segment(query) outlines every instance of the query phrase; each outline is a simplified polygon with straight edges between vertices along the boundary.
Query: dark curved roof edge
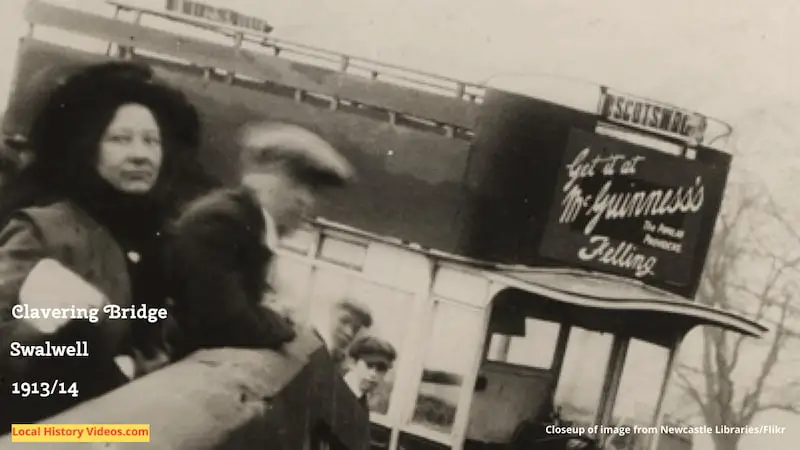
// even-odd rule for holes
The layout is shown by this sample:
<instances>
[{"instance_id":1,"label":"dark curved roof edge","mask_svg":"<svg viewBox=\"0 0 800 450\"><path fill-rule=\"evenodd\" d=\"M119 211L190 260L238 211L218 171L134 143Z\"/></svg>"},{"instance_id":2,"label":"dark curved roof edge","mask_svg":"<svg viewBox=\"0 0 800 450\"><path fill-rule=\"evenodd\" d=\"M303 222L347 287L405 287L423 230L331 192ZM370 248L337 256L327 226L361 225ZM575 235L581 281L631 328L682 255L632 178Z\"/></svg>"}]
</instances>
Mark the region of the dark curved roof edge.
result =
<instances>
[{"instance_id":1,"label":"dark curved roof edge","mask_svg":"<svg viewBox=\"0 0 800 450\"><path fill-rule=\"evenodd\" d=\"M607 310L648 311L677 315L691 319L699 325L709 325L755 337L760 337L769 330L766 327L740 313L722 309L700 303L649 287L631 282L623 278L572 269L529 268L528 270L514 270L484 271L487 277L496 279L516 288L546 296L554 300L579 306L599 308Z\"/></svg>"}]
</instances>

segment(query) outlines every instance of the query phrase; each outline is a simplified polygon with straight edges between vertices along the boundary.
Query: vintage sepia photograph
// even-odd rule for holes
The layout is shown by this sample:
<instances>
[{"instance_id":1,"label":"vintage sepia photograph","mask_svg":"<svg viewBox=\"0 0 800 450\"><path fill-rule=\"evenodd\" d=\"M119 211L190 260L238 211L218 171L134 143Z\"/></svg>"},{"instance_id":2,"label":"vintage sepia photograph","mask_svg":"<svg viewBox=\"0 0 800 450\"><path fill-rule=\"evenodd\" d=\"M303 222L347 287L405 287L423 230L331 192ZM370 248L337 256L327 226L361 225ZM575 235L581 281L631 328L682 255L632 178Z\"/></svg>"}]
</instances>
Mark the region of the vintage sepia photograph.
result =
<instances>
[{"instance_id":1,"label":"vintage sepia photograph","mask_svg":"<svg viewBox=\"0 0 800 450\"><path fill-rule=\"evenodd\" d=\"M800 7L789 0L754 2L597 0L4 0L0 1L0 415L0 449L147 448L162 450L789 450L800 438L800 104Z\"/></svg>"}]
</instances>

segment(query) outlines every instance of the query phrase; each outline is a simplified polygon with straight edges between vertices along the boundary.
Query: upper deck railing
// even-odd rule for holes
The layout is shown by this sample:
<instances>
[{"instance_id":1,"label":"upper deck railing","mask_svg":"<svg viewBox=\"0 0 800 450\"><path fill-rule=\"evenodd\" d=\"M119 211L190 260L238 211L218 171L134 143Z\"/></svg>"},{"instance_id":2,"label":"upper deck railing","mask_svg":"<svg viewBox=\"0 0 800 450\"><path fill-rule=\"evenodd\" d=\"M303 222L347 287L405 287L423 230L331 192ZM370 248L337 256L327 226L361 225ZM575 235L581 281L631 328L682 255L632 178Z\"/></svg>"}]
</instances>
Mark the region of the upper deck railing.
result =
<instances>
[{"instance_id":1,"label":"upper deck railing","mask_svg":"<svg viewBox=\"0 0 800 450\"><path fill-rule=\"evenodd\" d=\"M699 144L724 150L724 140L733 130L727 123L665 103L622 94L597 84L588 85L548 75L524 75L525 87L470 82L277 38L268 33L178 12L109 0L109 16L98 15L37 0L30 0L26 12L26 18L31 25L54 28L107 41L109 53L115 45L123 56L136 53L202 68L209 78L218 75L232 83L238 80L292 90L296 101L317 100L333 109L353 108L377 111L391 123L409 123L437 129L447 136L471 137L477 122L481 104L489 87L511 91L574 108L573 99L580 97L585 110L611 120L613 126L625 130L630 134L645 136L656 140L682 143L692 139L650 126L639 126L632 120L614 120L610 115L612 102L625 102L632 113L631 103L639 102L692 118L699 117L703 122Z\"/></svg>"},{"instance_id":2,"label":"upper deck railing","mask_svg":"<svg viewBox=\"0 0 800 450\"><path fill-rule=\"evenodd\" d=\"M463 100L470 104L481 104L488 86L482 83L469 82L428 72L408 68L278 38L271 34L176 12L139 6L115 0L108 0L107 3L115 8L115 17L122 11L134 13L134 22L139 23L143 17L150 16L211 31L229 38L235 47L241 47L248 43L271 50L274 55L290 60L310 63L316 66L327 67L345 74L364 77L370 80L402 85L420 91L427 91ZM602 116L609 103L609 92L636 100L634 96L611 90L604 86L592 84L592 92L586 96L582 86L572 80L561 78L561 82L569 82L566 92L552 89L552 76L526 75L530 85L539 85L534 89L523 89L521 93L572 107L569 96L584 95L583 103L591 104L591 111ZM724 145L722 141L732 133L732 127L723 121L695 113L661 101L646 100L647 104L703 119L705 123L702 132L703 136L697 141L718 149ZM616 120L618 125L635 128L642 134L649 134L648 127L639 126L632 121ZM666 133L666 138L676 138L675 133ZM512 87L500 86L495 87L520 91ZM463 127L467 123L454 124ZM436 119L432 117L421 117L425 119ZM684 136L678 140L687 140Z\"/></svg>"},{"instance_id":3,"label":"upper deck railing","mask_svg":"<svg viewBox=\"0 0 800 450\"><path fill-rule=\"evenodd\" d=\"M390 123L407 123L440 130L447 136L470 136L478 116L483 90L477 85L342 54L273 38L266 33L172 12L155 10L124 4L108 4L117 12L103 16L94 9L88 11L39 0L30 0L25 8L25 19L30 25L30 37L42 38L42 30L51 30L103 43L103 51L110 53L116 49L118 56L127 57L134 55L203 70L206 78L219 78L231 83L244 82L265 89L291 90L297 101L317 103L321 101L332 109L356 108L381 113ZM56 43L73 47L71 40L59 39Z\"/></svg>"},{"instance_id":4,"label":"upper deck railing","mask_svg":"<svg viewBox=\"0 0 800 450\"><path fill-rule=\"evenodd\" d=\"M484 87L476 83L472 83L424 71L411 69L366 58L359 57L274 37L270 33L260 32L250 29L161 9L150 8L112 0L106 2L115 7L115 18L122 12L133 12L136 24L145 16L157 17L178 23L191 25L224 35L232 39L233 46L249 42L269 49L277 56L282 56L288 59L299 59L310 58L323 66L333 64L342 72L361 76L366 73L373 80L381 80L405 83L422 90L429 90L473 102L481 102L484 92Z\"/></svg>"}]
</instances>

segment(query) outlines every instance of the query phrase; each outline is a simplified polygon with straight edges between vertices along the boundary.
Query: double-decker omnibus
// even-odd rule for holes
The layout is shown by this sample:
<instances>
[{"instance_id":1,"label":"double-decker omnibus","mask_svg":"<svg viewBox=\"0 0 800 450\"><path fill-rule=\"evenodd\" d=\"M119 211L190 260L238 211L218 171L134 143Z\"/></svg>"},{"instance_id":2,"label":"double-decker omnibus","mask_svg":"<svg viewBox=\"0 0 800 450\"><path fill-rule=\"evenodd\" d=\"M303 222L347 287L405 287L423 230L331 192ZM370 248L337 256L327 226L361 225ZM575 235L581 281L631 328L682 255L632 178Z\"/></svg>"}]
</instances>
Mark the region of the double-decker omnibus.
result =
<instances>
[{"instance_id":1,"label":"double-decker omnibus","mask_svg":"<svg viewBox=\"0 0 800 450\"><path fill-rule=\"evenodd\" d=\"M646 427L662 424L664 399L680 342L696 326L713 326L757 337L766 331L762 325L740 315L695 302L732 158L722 147L731 127L703 114L605 87L549 77L500 76L478 85L282 40L270 32L228 23L214 15L193 15L176 8L157 9L109 1L109 14L91 13L33 0L24 13L33 31L21 41L15 90L4 122L4 133L23 141L39 89L68 67L108 58L130 58L150 62L163 78L182 88L200 108L204 125L203 163L224 180L236 184L240 170L234 134L239 125L254 119L295 123L317 132L343 152L357 168L359 183L323 197L319 217L282 243L272 280L281 300L299 318L313 322L336 300L350 295L369 305L375 318L371 332L391 341L400 356L381 387L369 398L373 448L417 450L499 448L514 446L525 424L556 413L572 429L551 428L534 448L548 448L547 439L566 441L587 434L607 448L648 449L689 449L690 437L647 433ZM71 48L46 34L54 30L90 39L92 50ZM619 428L635 426L645 431L626 433Z\"/></svg>"}]
</instances>

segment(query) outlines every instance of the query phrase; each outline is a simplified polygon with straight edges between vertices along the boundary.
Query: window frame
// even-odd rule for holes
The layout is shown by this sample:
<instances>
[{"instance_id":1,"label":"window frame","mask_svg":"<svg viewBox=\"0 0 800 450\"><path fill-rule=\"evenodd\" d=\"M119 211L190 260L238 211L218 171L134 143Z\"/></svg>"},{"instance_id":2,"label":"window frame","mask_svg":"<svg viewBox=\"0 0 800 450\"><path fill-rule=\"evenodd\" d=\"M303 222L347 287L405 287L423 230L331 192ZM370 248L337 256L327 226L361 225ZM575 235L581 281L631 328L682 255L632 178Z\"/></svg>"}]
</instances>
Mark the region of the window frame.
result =
<instances>
[{"instance_id":1,"label":"window frame","mask_svg":"<svg viewBox=\"0 0 800 450\"><path fill-rule=\"evenodd\" d=\"M497 333L493 333L487 337L485 345L485 351L482 360L495 364L500 364L522 369L527 370L550 372L554 376L558 374L554 370L557 366L559 369L563 361L564 351L560 350L562 346L566 347L566 340L568 337L568 333L564 337L564 329L570 327L567 324L555 321L534 316L529 316L525 318L550 323L556 325L558 329L552 351L550 363L548 367L539 367L511 362L504 360L504 361L489 359L489 351L493 337L496 335L502 338L509 339L516 337ZM513 341L509 341L509 351L510 346Z\"/></svg>"},{"instance_id":2,"label":"window frame","mask_svg":"<svg viewBox=\"0 0 800 450\"><path fill-rule=\"evenodd\" d=\"M645 426L659 427L663 422L664 416L663 405L667 390L670 385L675 372L674 368L676 363L683 337L682 336L674 337L672 346L666 346L651 342L644 339L620 335L619 338L624 341L624 357L622 357L618 372L613 380L616 385L614 394L608 402L607 408L606 421L603 425L608 425L613 419L613 412L619 395L619 391L631 341L635 340L654 345L663 348L667 351L664 372L662 377L658 394L652 415L646 423L645 421ZM653 449L657 448L661 435L660 433L646 437L646 446ZM611 436L600 436L602 442L604 445Z\"/></svg>"},{"instance_id":3,"label":"window frame","mask_svg":"<svg viewBox=\"0 0 800 450\"><path fill-rule=\"evenodd\" d=\"M420 316L418 311L424 302L419 293L423 291L427 294L430 280L426 280L425 286L421 288L409 286L405 287L390 285L372 278L366 269L369 263L369 253L374 243L356 236L351 236L341 231L308 227L314 238L306 252L302 253L296 249L282 245L275 251L277 258L290 260L296 263L307 265L309 269L305 290L308 301L303 307L301 312L305 318L309 318L316 302L311 296L316 278L321 270L349 279L348 285L355 283L367 283L406 296L411 300L409 320L403 331L403 336L397 346L398 358L394 365L395 379L389 399L389 406L385 414L370 411L370 420L393 430L395 435L404 407L401 394L404 390L404 380L410 377L411 363L417 350L412 340L413 334L412 321ZM365 246L365 258L359 267L322 257L323 242L328 239L339 240L351 244ZM403 248L398 251L408 251Z\"/></svg>"},{"instance_id":4,"label":"window frame","mask_svg":"<svg viewBox=\"0 0 800 450\"><path fill-rule=\"evenodd\" d=\"M403 328L402 337L399 342L395 343L398 357L394 364L393 370L395 370L393 387L389 397L389 406L385 414L370 411L370 419L380 419L375 422L393 429L389 424L394 422L402 407L398 398L398 393L402 391L402 381L410 375L408 362L412 357L412 351L407 350L413 345L410 341L413 329L412 324L419 301L415 292L394 286L389 286L370 278L362 272L323 260L312 259L310 263L312 268L309 278L309 292L312 292L314 276L322 270L349 278L348 289L352 289L352 285L356 283L364 283L379 287L397 294L405 296L411 299L409 318L409 323ZM307 306L307 313L309 317L314 306L314 299L311 299ZM368 306L374 306L367 302Z\"/></svg>"},{"instance_id":5,"label":"window frame","mask_svg":"<svg viewBox=\"0 0 800 450\"><path fill-rule=\"evenodd\" d=\"M317 261L322 261L349 269L358 272L363 272L368 259L368 255L370 248L370 242L354 237L344 236L334 233L321 233L317 246L314 259ZM360 262L356 263L324 254L325 250L330 247L325 246L329 243L336 245L349 246L360 249L363 253L360 258Z\"/></svg>"},{"instance_id":6,"label":"window frame","mask_svg":"<svg viewBox=\"0 0 800 450\"><path fill-rule=\"evenodd\" d=\"M425 311L426 317L423 332L419 333L421 342L428 342L433 334L438 305L442 303L474 313L479 318L481 331L476 338L476 344L472 346L474 354L467 357L472 359L469 368L465 371L459 391L454 420L449 433L440 432L413 421L420 389L422 384L422 377L426 360L428 356L427 348L423 346L417 346L417 356L412 373L411 382L408 386L413 395L407 395L405 407L399 426L401 432L415 435L452 448L458 448L463 441L469 416L469 409L472 398L472 389L467 389L467 386L474 386L477 378L478 367L483 357L483 349L486 339L486 329L488 325L489 315L486 309L469 303L433 294L432 291L427 300Z\"/></svg>"},{"instance_id":7,"label":"window frame","mask_svg":"<svg viewBox=\"0 0 800 450\"><path fill-rule=\"evenodd\" d=\"M609 402L607 394L607 389L614 385L616 390L619 384L620 374L614 374L615 367L621 363L618 361L619 345L620 335L609 333L612 338L609 355L603 369L603 374L600 395L595 406L595 413L592 425L608 425L600 420L606 415L607 406ZM555 398L562 381L563 367L569 343L571 333L574 328L591 332L597 332L597 331L564 322L562 325L557 357L557 365L554 361L554 368L552 369L554 380L553 394ZM624 363L624 356L621 361Z\"/></svg>"}]
</instances>

